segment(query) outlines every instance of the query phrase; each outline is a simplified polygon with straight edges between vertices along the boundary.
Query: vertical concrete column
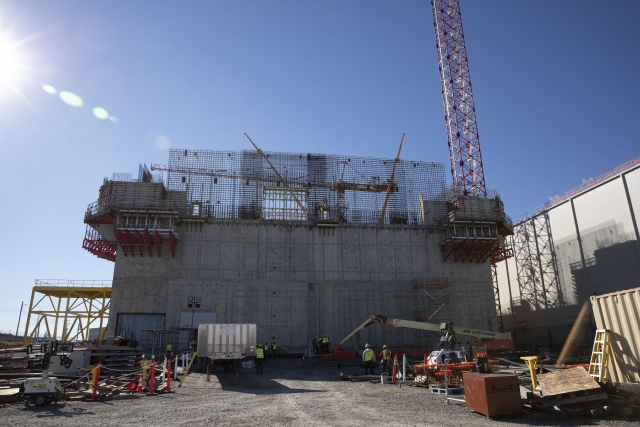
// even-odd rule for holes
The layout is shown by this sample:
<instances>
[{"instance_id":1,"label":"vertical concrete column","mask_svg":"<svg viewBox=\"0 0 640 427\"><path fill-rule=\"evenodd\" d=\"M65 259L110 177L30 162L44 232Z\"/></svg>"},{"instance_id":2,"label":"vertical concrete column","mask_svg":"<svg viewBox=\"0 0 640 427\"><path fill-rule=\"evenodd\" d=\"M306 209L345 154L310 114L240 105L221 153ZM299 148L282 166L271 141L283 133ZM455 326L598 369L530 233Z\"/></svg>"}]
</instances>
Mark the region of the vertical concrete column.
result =
<instances>
[{"instance_id":1,"label":"vertical concrete column","mask_svg":"<svg viewBox=\"0 0 640 427\"><path fill-rule=\"evenodd\" d=\"M627 200L629 210L632 222L634 229L638 251L640 256L640 235L637 222L634 211L633 206L628 187L625 174L621 175L624 188Z\"/></svg>"},{"instance_id":2,"label":"vertical concrete column","mask_svg":"<svg viewBox=\"0 0 640 427\"><path fill-rule=\"evenodd\" d=\"M583 279L585 283L585 287L587 292L587 298L588 300L590 293L586 273L586 265L583 248L579 227L574 204L574 198L571 198L570 200L576 232L580 252L582 267L583 275Z\"/></svg>"}]
</instances>

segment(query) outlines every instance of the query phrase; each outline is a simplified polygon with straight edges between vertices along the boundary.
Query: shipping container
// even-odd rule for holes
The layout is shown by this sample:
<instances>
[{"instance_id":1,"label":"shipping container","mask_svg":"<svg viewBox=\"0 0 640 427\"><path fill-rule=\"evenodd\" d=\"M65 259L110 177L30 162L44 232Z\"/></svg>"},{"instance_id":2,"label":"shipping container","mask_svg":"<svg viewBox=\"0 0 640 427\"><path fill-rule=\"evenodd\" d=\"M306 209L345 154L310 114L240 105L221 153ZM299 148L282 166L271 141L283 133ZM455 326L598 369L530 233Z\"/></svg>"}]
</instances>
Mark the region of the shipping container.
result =
<instances>
[{"instance_id":1,"label":"shipping container","mask_svg":"<svg viewBox=\"0 0 640 427\"><path fill-rule=\"evenodd\" d=\"M609 364L609 378L614 383L627 383L640 382L640 287L628 290L590 297L595 320L597 328L611 331L610 338L611 342Z\"/></svg>"},{"instance_id":2,"label":"shipping container","mask_svg":"<svg viewBox=\"0 0 640 427\"><path fill-rule=\"evenodd\" d=\"M198 329L197 354L201 357L206 357L212 360L237 360L249 356L255 356L256 352L256 324L199 324Z\"/></svg>"}]
</instances>

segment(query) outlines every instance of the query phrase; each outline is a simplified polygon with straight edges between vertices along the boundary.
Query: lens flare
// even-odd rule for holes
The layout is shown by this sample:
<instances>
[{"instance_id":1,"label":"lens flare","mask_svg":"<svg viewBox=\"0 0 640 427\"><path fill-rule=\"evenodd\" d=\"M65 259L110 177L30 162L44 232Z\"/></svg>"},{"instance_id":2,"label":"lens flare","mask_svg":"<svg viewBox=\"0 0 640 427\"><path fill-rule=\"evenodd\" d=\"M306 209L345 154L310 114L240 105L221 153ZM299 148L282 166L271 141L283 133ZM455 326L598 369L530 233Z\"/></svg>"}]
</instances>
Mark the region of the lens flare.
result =
<instances>
[{"instance_id":1,"label":"lens flare","mask_svg":"<svg viewBox=\"0 0 640 427\"><path fill-rule=\"evenodd\" d=\"M84 103L82 99L77 95L71 92L65 91L61 91L59 95L62 101L73 107L80 107L84 105Z\"/></svg>"},{"instance_id":2,"label":"lens flare","mask_svg":"<svg viewBox=\"0 0 640 427\"><path fill-rule=\"evenodd\" d=\"M114 116L110 116L109 119L110 121L114 123L118 123L119 121L119 119L118 118Z\"/></svg>"},{"instance_id":3,"label":"lens flare","mask_svg":"<svg viewBox=\"0 0 640 427\"><path fill-rule=\"evenodd\" d=\"M42 87L43 90L47 93L54 95L55 95L59 92L54 87L47 84L43 84Z\"/></svg>"},{"instance_id":4,"label":"lens flare","mask_svg":"<svg viewBox=\"0 0 640 427\"><path fill-rule=\"evenodd\" d=\"M102 120L106 120L109 119L109 113L104 109L100 107L95 107L92 112L95 117Z\"/></svg>"},{"instance_id":5,"label":"lens flare","mask_svg":"<svg viewBox=\"0 0 640 427\"><path fill-rule=\"evenodd\" d=\"M165 135L161 135L156 138L155 142L157 147L161 149L169 149L171 146L171 142L168 137L165 136Z\"/></svg>"}]
</instances>

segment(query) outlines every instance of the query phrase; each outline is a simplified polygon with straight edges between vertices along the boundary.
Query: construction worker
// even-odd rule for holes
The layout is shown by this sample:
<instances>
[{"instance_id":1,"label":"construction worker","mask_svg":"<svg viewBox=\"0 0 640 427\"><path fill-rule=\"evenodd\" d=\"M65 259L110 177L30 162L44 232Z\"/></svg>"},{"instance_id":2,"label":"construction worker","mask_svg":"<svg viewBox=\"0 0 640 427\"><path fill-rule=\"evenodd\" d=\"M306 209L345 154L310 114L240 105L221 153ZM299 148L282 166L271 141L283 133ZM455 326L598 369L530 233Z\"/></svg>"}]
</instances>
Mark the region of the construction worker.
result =
<instances>
[{"instance_id":1,"label":"construction worker","mask_svg":"<svg viewBox=\"0 0 640 427\"><path fill-rule=\"evenodd\" d=\"M257 346L256 353L256 360L257 374L263 374L263 368L265 356L264 351L262 344L258 344Z\"/></svg>"},{"instance_id":2,"label":"construction worker","mask_svg":"<svg viewBox=\"0 0 640 427\"><path fill-rule=\"evenodd\" d=\"M272 337L272 347L271 345L273 357L275 359L277 359L277 346L276 342L275 337Z\"/></svg>"},{"instance_id":3,"label":"construction worker","mask_svg":"<svg viewBox=\"0 0 640 427\"><path fill-rule=\"evenodd\" d=\"M388 377L392 375L392 358L391 351L389 350L387 345L383 345L383 349L381 353L381 360L383 373L387 373Z\"/></svg>"},{"instance_id":4,"label":"construction worker","mask_svg":"<svg viewBox=\"0 0 640 427\"><path fill-rule=\"evenodd\" d=\"M190 346L191 350L193 350L195 351L197 347L197 342L195 338L193 338L190 342Z\"/></svg>"},{"instance_id":5,"label":"construction worker","mask_svg":"<svg viewBox=\"0 0 640 427\"><path fill-rule=\"evenodd\" d=\"M376 357L374 351L370 348L369 344L365 344L365 349L363 352L362 357L364 364L365 371L365 375L374 375L374 368L376 361Z\"/></svg>"},{"instance_id":6,"label":"construction worker","mask_svg":"<svg viewBox=\"0 0 640 427\"><path fill-rule=\"evenodd\" d=\"M168 342L166 346L166 355L168 356L172 355L172 347L173 347L171 342Z\"/></svg>"},{"instance_id":7,"label":"construction worker","mask_svg":"<svg viewBox=\"0 0 640 427\"><path fill-rule=\"evenodd\" d=\"M327 353L329 352L329 340L325 333L325 335L323 337L323 342L324 352Z\"/></svg>"}]
</instances>

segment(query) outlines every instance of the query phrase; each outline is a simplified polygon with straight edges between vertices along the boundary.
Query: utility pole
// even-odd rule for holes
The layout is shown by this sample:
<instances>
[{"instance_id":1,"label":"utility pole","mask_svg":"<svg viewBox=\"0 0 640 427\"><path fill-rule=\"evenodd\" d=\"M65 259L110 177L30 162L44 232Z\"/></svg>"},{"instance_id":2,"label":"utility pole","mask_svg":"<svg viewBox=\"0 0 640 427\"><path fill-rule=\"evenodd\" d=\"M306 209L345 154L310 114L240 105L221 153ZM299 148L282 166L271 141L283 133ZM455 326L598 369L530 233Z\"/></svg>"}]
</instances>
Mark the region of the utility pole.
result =
<instances>
[{"instance_id":1,"label":"utility pole","mask_svg":"<svg viewBox=\"0 0 640 427\"><path fill-rule=\"evenodd\" d=\"M17 338L18 334L21 318L21 314L23 309L24 301L22 301L21 306L19 317L18 324L16 330L16 336Z\"/></svg>"}]
</instances>

